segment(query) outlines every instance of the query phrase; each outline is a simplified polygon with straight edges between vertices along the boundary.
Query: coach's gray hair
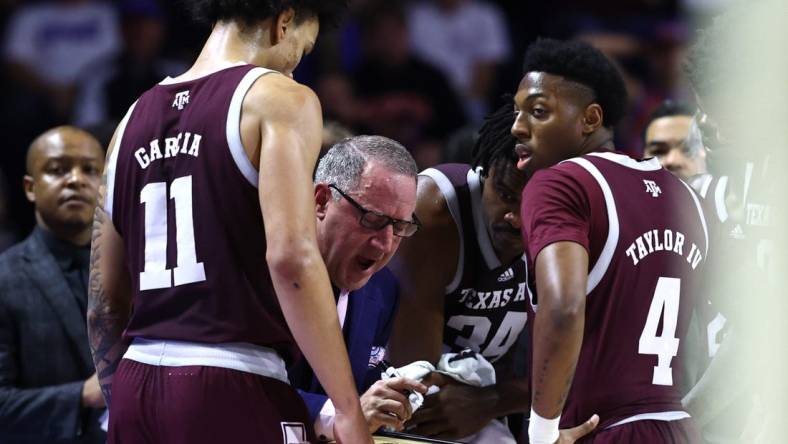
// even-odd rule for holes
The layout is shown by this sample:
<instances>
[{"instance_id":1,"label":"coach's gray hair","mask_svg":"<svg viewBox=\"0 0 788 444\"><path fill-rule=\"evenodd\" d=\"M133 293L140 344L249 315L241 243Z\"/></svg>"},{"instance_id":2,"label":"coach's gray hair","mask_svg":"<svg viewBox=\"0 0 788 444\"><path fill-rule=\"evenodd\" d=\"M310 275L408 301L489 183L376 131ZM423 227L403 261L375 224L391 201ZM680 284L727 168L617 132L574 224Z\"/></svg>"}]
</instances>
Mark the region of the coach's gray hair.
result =
<instances>
[{"instance_id":1,"label":"coach's gray hair","mask_svg":"<svg viewBox=\"0 0 788 444\"><path fill-rule=\"evenodd\" d=\"M320 161L316 170L314 182L319 183L334 184L344 192L351 192L357 189L361 175L367 162L373 160L379 162L387 169L395 173L404 175L415 179L418 172L415 161L408 151L399 143L386 137L362 135L343 139L330 148ZM340 198L339 194L332 190L332 194L335 200Z\"/></svg>"}]
</instances>

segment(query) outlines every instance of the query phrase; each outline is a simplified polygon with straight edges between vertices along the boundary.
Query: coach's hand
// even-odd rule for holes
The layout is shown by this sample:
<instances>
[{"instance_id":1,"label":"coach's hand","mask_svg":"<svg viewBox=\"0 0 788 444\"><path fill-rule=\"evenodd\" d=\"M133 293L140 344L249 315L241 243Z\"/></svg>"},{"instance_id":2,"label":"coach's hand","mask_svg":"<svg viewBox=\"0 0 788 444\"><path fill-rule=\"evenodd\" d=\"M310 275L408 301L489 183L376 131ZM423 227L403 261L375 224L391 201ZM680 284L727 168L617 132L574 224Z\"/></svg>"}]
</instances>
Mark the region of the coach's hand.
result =
<instances>
[{"instance_id":1,"label":"coach's hand","mask_svg":"<svg viewBox=\"0 0 788 444\"><path fill-rule=\"evenodd\" d=\"M599 422L599 415L594 414L589 420L578 426L568 429L563 429L559 431L560 433L559 438L556 442L556 444L572 444L581 438L593 431L597 426Z\"/></svg>"},{"instance_id":2,"label":"coach's hand","mask_svg":"<svg viewBox=\"0 0 788 444\"><path fill-rule=\"evenodd\" d=\"M455 382L442 385L440 392L425 398L425 402L408 423L407 432L429 437L437 437L447 439L456 439L466 437L478 432L492 419L489 414L495 403L496 396L494 391Z\"/></svg>"},{"instance_id":3,"label":"coach's hand","mask_svg":"<svg viewBox=\"0 0 788 444\"><path fill-rule=\"evenodd\" d=\"M362 411L369 427L370 432L375 432L382 426L389 426L399 431L403 430L404 423L412 416L412 410L407 397L407 391L414 390L424 394L427 390L426 386L412 379L398 377L385 380L380 380L374 383L360 398Z\"/></svg>"}]
</instances>

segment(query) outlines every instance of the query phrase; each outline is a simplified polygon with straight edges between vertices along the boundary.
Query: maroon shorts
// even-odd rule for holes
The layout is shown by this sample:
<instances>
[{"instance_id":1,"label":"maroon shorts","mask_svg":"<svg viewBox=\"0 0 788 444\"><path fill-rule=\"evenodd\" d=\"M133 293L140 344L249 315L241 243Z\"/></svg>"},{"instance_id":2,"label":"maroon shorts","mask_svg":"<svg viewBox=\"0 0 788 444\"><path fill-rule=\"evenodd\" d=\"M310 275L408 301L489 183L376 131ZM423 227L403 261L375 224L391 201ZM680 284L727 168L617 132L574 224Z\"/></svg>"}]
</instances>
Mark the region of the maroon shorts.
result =
<instances>
[{"instance_id":1,"label":"maroon shorts","mask_svg":"<svg viewBox=\"0 0 788 444\"><path fill-rule=\"evenodd\" d=\"M671 421L651 420L636 421L605 429L577 442L585 444L611 444L626 443L649 444L689 444L702 443L701 437L692 418Z\"/></svg>"},{"instance_id":2,"label":"maroon shorts","mask_svg":"<svg viewBox=\"0 0 788 444\"><path fill-rule=\"evenodd\" d=\"M108 439L108 444L146 444L273 443L316 442L305 404L295 389L279 380L225 368L202 366L169 367L148 365L123 358L113 378Z\"/></svg>"}]
</instances>

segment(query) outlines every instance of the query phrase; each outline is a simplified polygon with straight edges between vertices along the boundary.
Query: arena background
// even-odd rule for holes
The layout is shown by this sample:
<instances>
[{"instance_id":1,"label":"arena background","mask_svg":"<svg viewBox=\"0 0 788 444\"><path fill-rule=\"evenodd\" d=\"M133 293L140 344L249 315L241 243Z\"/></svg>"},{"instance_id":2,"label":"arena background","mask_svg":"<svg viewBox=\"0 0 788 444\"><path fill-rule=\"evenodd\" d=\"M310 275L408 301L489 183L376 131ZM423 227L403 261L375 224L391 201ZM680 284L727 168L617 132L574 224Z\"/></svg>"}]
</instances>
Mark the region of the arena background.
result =
<instances>
[{"instance_id":1,"label":"arena background","mask_svg":"<svg viewBox=\"0 0 788 444\"><path fill-rule=\"evenodd\" d=\"M531 0L486 2L488 19L475 22L472 15L463 38L493 41L474 56L481 64L479 78L468 82L473 73L453 73L467 79L465 88L450 80L451 70L424 56L425 39L411 28L422 1L355 1L351 13L338 29L321 33L316 50L303 61L294 77L316 90L335 135L343 135L342 127L353 133L377 133L403 141L424 168L443 161L469 159L470 139L486 110L500 103L502 94L514 92L521 75L520 64L526 46L538 36L585 39L600 48L617 61L626 76L630 96L629 114L617 131L617 148L638 156L642 151L641 139L645 118L665 98L691 100L692 96L680 64L698 29L727 8L736 7L740 10L726 40L715 42L730 51L731 57L718 59L718 71L731 73L720 87L733 92L723 110L734 124L735 145L761 156L771 153L778 160L784 157L788 111L788 8L785 1L735 3L728 0L659 0L557 1ZM191 25L176 1L130 0L111 2L88 0L31 1L0 0L3 69L0 75L0 126L3 138L0 144L0 251L27 236L33 225L33 212L22 191L25 151L34 137L54 125L70 123L89 129L105 144L126 108L143 91L165 76L181 73L195 57L209 30ZM749 318L754 327L767 328L742 354L748 374L735 376L755 379L765 395L757 413L776 428L770 430L754 427L752 442L787 442L777 426L786 416L786 300L785 231L777 229L769 282L742 275L749 303L761 306L760 315ZM110 12L105 21L85 25L85 40L95 39L94 46L81 47L79 57L58 46L63 35L56 31L34 36L31 14L46 4L59 4L64 8L98 7ZM788 191L782 162L774 162L773 187ZM30 72L47 72L46 77L31 77ZM466 46L454 48L456 59ZM714 272L736 274L736 269ZM781 206L784 193L777 193Z\"/></svg>"}]
</instances>

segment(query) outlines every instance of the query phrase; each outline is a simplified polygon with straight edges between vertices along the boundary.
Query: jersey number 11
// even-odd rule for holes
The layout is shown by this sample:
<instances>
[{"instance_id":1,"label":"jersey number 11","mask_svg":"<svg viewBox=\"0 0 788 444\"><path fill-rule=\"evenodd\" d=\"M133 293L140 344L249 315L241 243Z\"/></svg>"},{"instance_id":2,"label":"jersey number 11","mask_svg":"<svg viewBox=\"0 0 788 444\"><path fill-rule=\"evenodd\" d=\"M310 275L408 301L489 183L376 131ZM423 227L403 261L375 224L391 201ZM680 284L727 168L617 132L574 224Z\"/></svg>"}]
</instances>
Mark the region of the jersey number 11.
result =
<instances>
[{"instance_id":1,"label":"jersey number 11","mask_svg":"<svg viewBox=\"0 0 788 444\"><path fill-rule=\"evenodd\" d=\"M167 182L157 182L146 184L141 190L140 203L145 205L145 224L144 267L139 277L139 291L165 288L203 281L206 279L203 262L197 262L194 232L192 201L192 175L177 178L172 181L170 188L170 199L174 200L177 256L177 266L172 269L167 269L168 220Z\"/></svg>"}]
</instances>

